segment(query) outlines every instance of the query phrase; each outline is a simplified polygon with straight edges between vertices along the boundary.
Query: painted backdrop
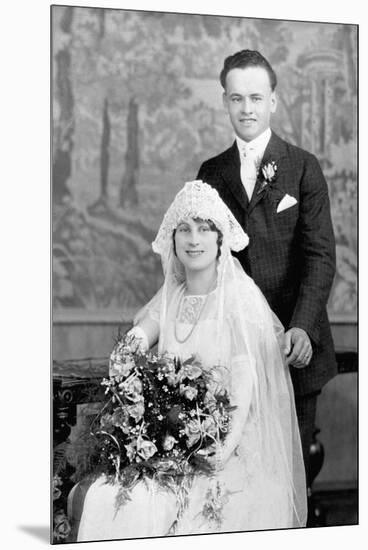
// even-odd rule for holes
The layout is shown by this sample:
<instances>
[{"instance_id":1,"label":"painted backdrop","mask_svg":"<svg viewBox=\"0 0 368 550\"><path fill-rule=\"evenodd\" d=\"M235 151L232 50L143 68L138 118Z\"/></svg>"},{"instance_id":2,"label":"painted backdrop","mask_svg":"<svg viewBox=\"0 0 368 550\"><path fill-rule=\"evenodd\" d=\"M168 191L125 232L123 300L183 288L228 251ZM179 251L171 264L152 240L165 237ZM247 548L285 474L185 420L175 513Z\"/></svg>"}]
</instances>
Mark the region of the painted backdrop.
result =
<instances>
[{"instance_id":1,"label":"painted backdrop","mask_svg":"<svg viewBox=\"0 0 368 550\"><path fill-rule=\"evenodd\" d=\"M53 6L52 10L53 128L53 290L54 318L66 320L76 318L102 320L106 317L129 321L134 311L151 297L161 283L161 267L150 246L165 210L183 183L194 178L202 161L228 147L233 141L231 126L222 107L222 90L218 80L224 57L244 48L259 49L270 61L279 76L278 95L280 104L272 126L282 137L316 154L322 165L329 187L337 246L337 272L329 305L330 320L355 321L357 305L357 118L357 31L355 26L256 19Z\"/></svg>"}]
</instances>

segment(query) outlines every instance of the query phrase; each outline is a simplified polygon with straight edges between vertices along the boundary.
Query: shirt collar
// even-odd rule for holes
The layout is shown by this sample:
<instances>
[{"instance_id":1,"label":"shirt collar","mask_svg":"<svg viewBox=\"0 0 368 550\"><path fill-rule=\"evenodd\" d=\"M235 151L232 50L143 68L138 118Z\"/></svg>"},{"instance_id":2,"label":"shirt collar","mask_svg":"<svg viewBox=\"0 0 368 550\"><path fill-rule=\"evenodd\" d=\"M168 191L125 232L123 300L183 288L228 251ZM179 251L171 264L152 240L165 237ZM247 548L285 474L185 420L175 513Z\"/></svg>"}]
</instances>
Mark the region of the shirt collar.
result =
<instances>
[{"instance_id":1,"label":"shirt collar","mask_svg":"<svg viewBox=\"0 0 368 550\"><path fill-rule=\"evenodd\" d=\"M246 142L237 136L235 137L239 151L240 152L244 151L245 149L250 147L256 151L257 156L262 158L265 150L269 141L271 137L271 129L267 128L264 132L249 142Z\"/></svg>"}]
</instances>

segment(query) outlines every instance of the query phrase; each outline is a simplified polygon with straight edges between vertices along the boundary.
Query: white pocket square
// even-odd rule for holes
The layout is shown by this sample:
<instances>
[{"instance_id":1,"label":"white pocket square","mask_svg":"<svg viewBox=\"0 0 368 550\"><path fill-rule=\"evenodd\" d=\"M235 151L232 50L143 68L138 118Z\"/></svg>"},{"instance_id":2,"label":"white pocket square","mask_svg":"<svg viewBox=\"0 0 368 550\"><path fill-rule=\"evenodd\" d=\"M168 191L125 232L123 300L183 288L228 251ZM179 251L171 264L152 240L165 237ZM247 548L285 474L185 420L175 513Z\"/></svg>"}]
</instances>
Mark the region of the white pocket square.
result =
<instances>
[{"instance_id":1,"label":"white pocket square","mask_svg":"<svg viewBox=\"0 0 368 550\"><path fill-rule=\"evenodd\" d=\"M284 196L278 204L277 209L277 213L281 212L286 209L289 208L294 205L298 202L295 197L285 194Z\"/></svg>"}]
</instances>

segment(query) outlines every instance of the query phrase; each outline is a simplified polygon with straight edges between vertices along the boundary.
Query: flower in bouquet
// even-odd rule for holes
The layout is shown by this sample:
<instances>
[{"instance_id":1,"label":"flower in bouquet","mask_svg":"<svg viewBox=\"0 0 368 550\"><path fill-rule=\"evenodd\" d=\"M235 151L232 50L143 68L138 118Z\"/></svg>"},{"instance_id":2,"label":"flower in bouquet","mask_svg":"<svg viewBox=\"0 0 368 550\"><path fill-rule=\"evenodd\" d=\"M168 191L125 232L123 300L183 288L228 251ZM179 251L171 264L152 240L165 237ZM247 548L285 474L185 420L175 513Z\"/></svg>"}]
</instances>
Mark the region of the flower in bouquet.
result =
<instances>
[{"instance_id":1,"label":"flower in bouquet","mask_svg":"<svg viewBox=\"0 0 368 550\"><path fill-rule=\"evenodd\" d=\"M193 419L188 421L184 429L184 432L187 438L186 444L188 448L190 448L196 443L200 440L202 431L200 421L197 419Z\"/></svg>"},{"instance_id":2,"label":"flower in bouquet","mask_svg":"<svg viewBox=\"0 0 368 550\"><path fill-rule=\"evenodd\" d=\"M199 378L199 377L203 375L203 370L199 362L195 357L193 363L184 363L178 374L178 379L181 381L186 378L190 380L195 380Z\"/></svg>"},{"instance_id":3,"label":"flower in bouquet","mask_svg":"<svg viewBox=\"0 0 368 550\"><path fill-rule=\"evenodd\" d=\"M129 346L123 339L122 341L118 342L110 356L109 368L110 372L114 375L119 375L125 377L129 375L135 365L133 355Z\"/></svg>"},{"instance_id":4,"label":"flower in bouquet","mask_svg":"<svg viewBox=\"0 0 368 550\"><path fill-rule=\"evenodd\" d=\"M135 403L134 404L127 407L127 410L130 416L137 422L139 422L143 417L145 410L145 409L144 405L142 401Z\"/></svg>"},{"instance_id":5,"label":"flower in bouquet","mask_svg":"<svg viewBox=\"0 0 368 550\"><path fill-rule=\"evenodd\" d=\"M201 428L204 434L214 438L217 436L218 428L219 430L219 425L216 421L216 417L212 415L208 415L203 421L201 425Z\"/></svg>"},{"instance_id":6,"label":"flower in bouquet","mask_svg":"<svg viewBox=\"0 0 368 550\"><path fill-rule=\"evenodd\" d=\"M157 453L157 449L158 450L156 446L152 441L146 440L140 437L138 437L137 444L137 451L138 455L142 457L145 460L147 460Z\"/></svg>"},{"instance_id":7,"label":"flower in bouquet","mask_svg":"<svg viewBox=\"0 0 368 550\"><path fill-rule=\"evenodd\" d=\"M227 394L226 393L227 379L228 374L225 368L218 366L216 366L211 369L211 375L206 385L207 391L209 392L214 396L219 396Z\"/></svg>"},{"instance_id":8,"label":"flower in bouquet","mask_svg":"<svg viewBox=\"0 0 368 550\"><path fill-rule=\"evenodd\" d=\"M204 404L208 411L212 414L216 411L218 403L216 396L211 390L207 390L204 396Z\"/></svg>"},{"instance_id":9,"label":"flower in bouquet","mask_svg":"<svg viewBox=\"0 0 368 550\"><path fill-rule=\"evenodd\" d=\"M164 358L163 364L161 366L161 370L162 376L166 378L166 381L169 386L175 386L178 382L178 377L176 371L175 363L175 359L172 355L168 354L166 354Z\"/></svg>"},{"instance_id":10,"label":"flower in bouquet","mask_svg":"<svg viewBox=\"0 0 368 550\"><path fill-rule=\"evenodd\" d=\"M164 451L168 451L172 450L177 442L177 438L176 440L172 435L166 435L163 442L162 446Z\"/></svg>"},{"instance_id":11,"label":"flower in bouquet","mask_svg":"<svg viewBox=\"0 0 368 550\"><path fill-rule=\"evenodd\" d=\"M181 384L179 389L180 395L184 395L185 399L192 400L196 398L198 394L198 389L191 385L187 385Z\"/></svg>"},{"instance_id":12,"label":"flower in bouquet","mask_svg":"<svg viewBox=\"0 0 368 550\"><path fill-rule=\"evenodd\" d=\"M134 377L129 377L126 381L119 384L120 393L130 396L128 397L133 401L138 401L142 400L142 392L143 388L141 380L136 376Z\"/></svg>"},{"instance_id":13,"label":"flower in bouquet","mask_svg":"<svg viewBox=\"0 0 368 550\"><path fill-rule=\"evenodd\" d=\"M121 429L127 433L129 433L125 430L129 430L128 426L129 424L129 413L126 406L119 406L113 411L112 415L107 415L111 418L108 418L107 423L110 419L113 426ZM103 425L104 423L106 427L106 422L107 421L103 420Z\"/></svg>"},{"instance_id":14,"label":"flower in bouquet","mask_svg":"<svg viewBox=\"0 0 368 550\"><path fill-rule=\"evenodd\" d=\"M137 453L137 444L136 440L133 440L132 442L124 446L126 450L126 454L129 461L132 462L134 459Z\"/></svg>"}]
</instances>

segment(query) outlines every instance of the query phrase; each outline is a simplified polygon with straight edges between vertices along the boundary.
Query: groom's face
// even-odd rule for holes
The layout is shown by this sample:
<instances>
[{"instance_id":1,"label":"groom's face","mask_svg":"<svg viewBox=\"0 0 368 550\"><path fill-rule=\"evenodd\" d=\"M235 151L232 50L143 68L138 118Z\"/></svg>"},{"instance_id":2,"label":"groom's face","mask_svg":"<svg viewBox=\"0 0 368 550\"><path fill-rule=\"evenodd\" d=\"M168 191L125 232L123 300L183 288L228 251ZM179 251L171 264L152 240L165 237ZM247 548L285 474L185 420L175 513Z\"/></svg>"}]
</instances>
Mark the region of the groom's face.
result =
<instances>
[{"instance_id":1,"label":"groom's face","mask_svg":"<svg viewBox=\"0 0 368 550\"><path fill-rule=\"evenodd\" d=\"M276 96L271 87L269 76L266 70L262 67L254 66L255 67L237 68L233 69L226 75L226 89L223 95L224 106L228 113L236 135L247 142L256 138L270 126L270 122L271 114L276 111Z\"/></svg>"}]
</instances>

